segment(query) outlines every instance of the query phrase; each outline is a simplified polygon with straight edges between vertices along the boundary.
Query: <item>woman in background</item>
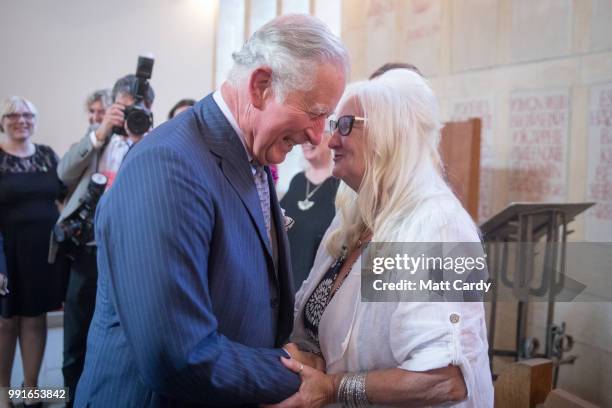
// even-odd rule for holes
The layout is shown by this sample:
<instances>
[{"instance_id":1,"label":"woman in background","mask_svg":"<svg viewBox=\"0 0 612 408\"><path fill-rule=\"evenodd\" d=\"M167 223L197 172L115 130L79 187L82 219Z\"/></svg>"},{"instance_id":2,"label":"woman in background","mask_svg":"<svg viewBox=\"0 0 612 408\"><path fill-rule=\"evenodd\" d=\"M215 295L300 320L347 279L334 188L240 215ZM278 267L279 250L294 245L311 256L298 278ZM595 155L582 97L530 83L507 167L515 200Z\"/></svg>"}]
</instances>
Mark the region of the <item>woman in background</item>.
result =
<instances>
[{"instance_id":1,"label":"woman in background","mask_svg":"<svg viewBox=\"0 0 612 408\"><path fill-rule=\"evenodd\" d=\"M327 144L328 137L324 137L321 143L317 147L308 143L302 145L303 156L306 161L306 170L297 174L291 181L288 191L280 202L281 208L285 209L285 214L293 219L296 223L287 231L291 250L291 258L295 289L299 289L302 283L307 277L313 264L315 255L324 234L335 215L334 201L339 182L331 176L332 162L332 153ZM324 136L330 136L327 132Z\"/></svg>"},{"instance_id":2,"label":"woman in background","mask_svg":"<svg viewBox=\"0 0 612 408\"><path fill-rule=\"evenodd\" d=\"M6 99L0 104L0 130L4 135L0 148L0 233L3 237L6 261L9 293L0 299L0 388L9 386L17 339L19 340L23 363L25 387L38 387L38 377L45 348L47 331L46 312L61 308L65 292L66 277L60 263L48 264L47 259L50 233L59 215L56 203L62 192L62 186L58 179L56 171L58 157L50 147L33 143L31 139L36 128L37 111L34 105L23 97L14 96ZM11 406L6 399L0 399L0 407Z\"/></svg>"},{"instance_id":3,"label":"woman in background","mask_svg":"<svg viewBox=\"0 0 612 408\"><path fill-rule=\"evenodd\" d=\"M188 108L192 106L197 102L193 99L183 99L179 101L171 108L171 109L168 115L168 120L172 119L173 118L177 115L188 109Z\"/></svg>"}]
</instances>

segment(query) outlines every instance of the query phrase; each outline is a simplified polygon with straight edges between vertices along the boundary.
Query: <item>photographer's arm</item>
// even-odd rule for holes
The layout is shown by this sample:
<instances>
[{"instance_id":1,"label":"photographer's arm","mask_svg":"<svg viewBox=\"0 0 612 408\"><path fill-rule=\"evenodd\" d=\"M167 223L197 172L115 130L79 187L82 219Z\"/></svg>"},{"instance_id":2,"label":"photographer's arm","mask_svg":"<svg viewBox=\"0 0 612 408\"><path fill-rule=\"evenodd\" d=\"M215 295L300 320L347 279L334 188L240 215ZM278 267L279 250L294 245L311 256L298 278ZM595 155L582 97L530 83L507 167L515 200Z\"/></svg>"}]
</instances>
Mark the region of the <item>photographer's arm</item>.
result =
<instances>
[{"instance_id":1,"label":"photographer's arm","mask_svg":"<svg viewBox=\"0 0 612 408\"><path fill-rule=\"evenodd\" d=\"M105 142L112 134L112 130L113 126L123 126L123 106L119 104L114 104L108 109L107 109L102 122L98 128L90 127L82 139L77 143L72 145L69 150L58 163L57 172L60 179L67 187L70 192L74 189L85 171L90 164L95 152L104 146Z\"/></svg>"},{"instance_id":2,"label":"photographer's arm","mask_svg":"<svg viewBox=\"0 0 612 408\"><path fill-rule=\"evenodd\" d=\"M57 173L59 178L66 186L69 192L70 191L74 190L80 179L87 168L90 164L96 149L91 139L92 130L88 129L87 133L84 136L78 143L73 144L60 160L57 167Z\"/></svg>"}]
</instances>

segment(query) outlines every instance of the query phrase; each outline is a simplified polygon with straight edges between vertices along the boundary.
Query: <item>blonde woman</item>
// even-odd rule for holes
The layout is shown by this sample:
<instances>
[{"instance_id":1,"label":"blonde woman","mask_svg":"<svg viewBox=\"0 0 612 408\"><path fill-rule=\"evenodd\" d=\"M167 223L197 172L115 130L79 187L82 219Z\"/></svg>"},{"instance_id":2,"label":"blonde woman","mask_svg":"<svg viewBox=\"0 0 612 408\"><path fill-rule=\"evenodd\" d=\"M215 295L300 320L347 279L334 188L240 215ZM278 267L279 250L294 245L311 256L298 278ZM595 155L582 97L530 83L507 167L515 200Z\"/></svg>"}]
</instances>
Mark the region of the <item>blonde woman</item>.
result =
<instances>
[{"instance_id":1,"label":"blonde woman","mask_svg":"<svg viewBox=\"0 0 612 408\"><path fill-rule=\"evenodd\" d=\"M56 170L58 157L50 147L32 142L37 122L37 111L34 105L24 97L14 96L0 102L0 131L3 137L0 146L0 233L4 240L4 251L7 263L8 293L0 297L0 388L9 386L17 339L19 340L24 370L24 386L36 387L45 348L47 330L46 323L46 312L60 308L64 297L66 278L62 264L51 265L46 262L50 233L59 214L55 203L62 191L62 186L57 176ZM0 395L0 407L10 406L9 402Z\"/></svg>"},{"instance_id":2,"label":"blonde woman","mask_svg":"<svg viewBox=\"0 0 612 408\"><path fill-rule=\"evenodd\" d=\"M348 87L339 105L329 145L334 153L333 174L343 181L337 196L338 213L327 232L319 249L311 273L296 296L294 332L288 349L295 358L283 362L303 378L300 391L280 405L316 407L334 403L353 405L416 406L440 406L454 402L459 407L493 407L493 390L489 366L483 304L479 302L461 303L429 302L362 302L360 290L361 254L366 242L480 242L477 228L442 178L440 158L437 150L441 128L436 98L426 81L416 72L397 68L371 81L356 83ZM324 359L325 373L310 367L322 363L317 354Z\"/></svg>"}]
</instances>

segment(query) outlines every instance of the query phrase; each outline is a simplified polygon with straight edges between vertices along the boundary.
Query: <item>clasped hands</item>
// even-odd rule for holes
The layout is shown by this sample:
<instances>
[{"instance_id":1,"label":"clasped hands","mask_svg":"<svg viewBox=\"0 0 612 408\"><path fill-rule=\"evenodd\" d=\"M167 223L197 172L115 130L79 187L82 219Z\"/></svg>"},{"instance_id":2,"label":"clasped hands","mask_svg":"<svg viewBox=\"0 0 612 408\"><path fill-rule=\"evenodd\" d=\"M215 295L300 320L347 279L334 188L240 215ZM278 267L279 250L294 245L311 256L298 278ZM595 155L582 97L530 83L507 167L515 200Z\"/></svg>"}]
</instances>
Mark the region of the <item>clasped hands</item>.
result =
<instances>
[{"instance_id":1,"label":"clasped hands","mask_svg":"<svg viewBox=\"0 0 612 408\"><path fill-rule=\"evenodd\" d=\"M289 343L283 348L291 355L292 359L281 357L281 361L288 369L298 374L301 379L301 384L297 393L283 401L277 404L264 406L264 408L282 408L305 407L317 408L334 403L337 384L340 380L339 376L325 374L326 365L325 362L321 357L309 352L302 351L293 343Z\"/></svg>"}]
</instances>

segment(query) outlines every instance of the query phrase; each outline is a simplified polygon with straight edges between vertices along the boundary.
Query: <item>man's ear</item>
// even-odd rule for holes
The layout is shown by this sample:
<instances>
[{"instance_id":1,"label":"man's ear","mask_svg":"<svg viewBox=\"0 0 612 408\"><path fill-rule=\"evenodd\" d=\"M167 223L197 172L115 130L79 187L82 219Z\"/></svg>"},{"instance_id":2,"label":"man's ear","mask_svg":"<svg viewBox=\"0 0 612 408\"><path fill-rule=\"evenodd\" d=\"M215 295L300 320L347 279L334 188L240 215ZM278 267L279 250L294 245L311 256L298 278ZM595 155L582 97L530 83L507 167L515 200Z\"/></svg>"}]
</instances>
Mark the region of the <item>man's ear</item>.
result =
<instances>
[{"instance_id":1,"label":"man's ear","mask_svg":"<svg viewBox=\"0 0 612 408\"><path fill-rule=\"evenodd\" d=\"M268 67L259 67L251 73L249 81L249 95L251 104L257 109L262 109L265 104L265 100L271 95L272 77L272 70Z\"/></svg>"}]
</instances>

